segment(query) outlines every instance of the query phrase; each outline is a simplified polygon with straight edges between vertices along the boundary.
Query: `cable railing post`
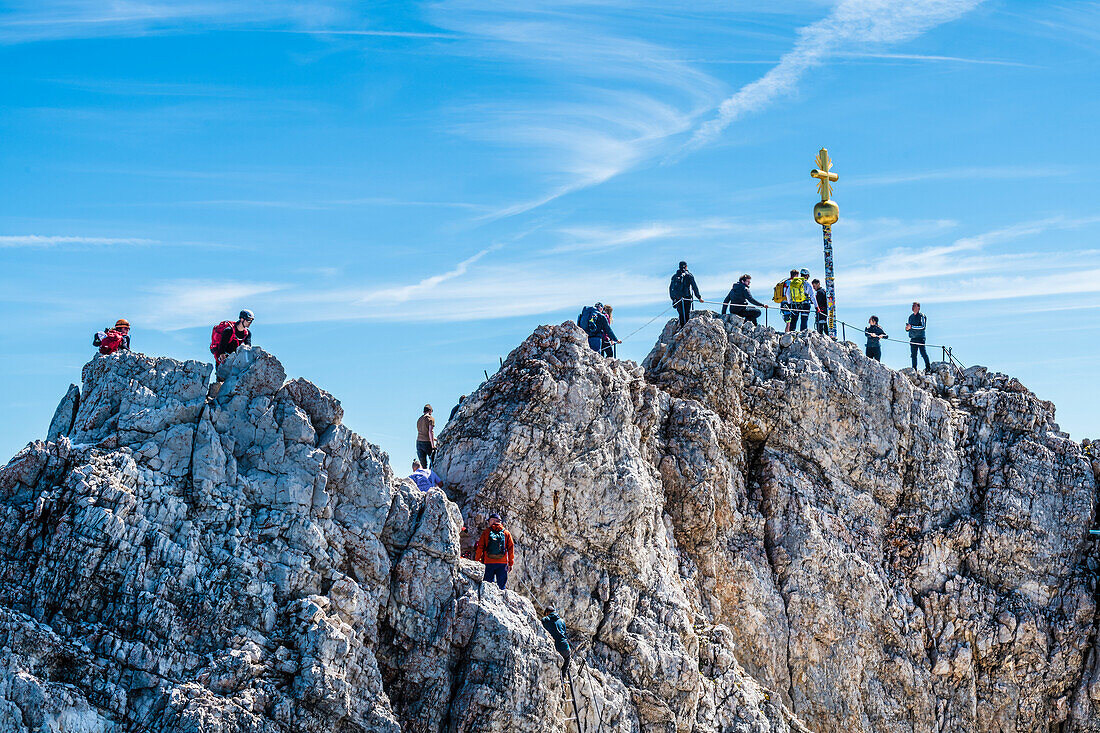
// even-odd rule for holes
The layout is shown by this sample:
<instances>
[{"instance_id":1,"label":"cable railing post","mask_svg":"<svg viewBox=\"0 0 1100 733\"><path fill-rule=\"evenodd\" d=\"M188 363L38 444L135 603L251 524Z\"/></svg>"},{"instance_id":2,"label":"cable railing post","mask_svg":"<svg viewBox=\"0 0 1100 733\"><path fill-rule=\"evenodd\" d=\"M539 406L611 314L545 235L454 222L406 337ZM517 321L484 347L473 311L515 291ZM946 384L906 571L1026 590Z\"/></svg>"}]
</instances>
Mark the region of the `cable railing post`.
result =
<instances>
[{"instance_id":1,"label":"cable railing post","mask_svg":"<svg viewBox=\"0 0 1100 733\"><path fill-rule=\"evenodd\" d=\"M843 322L841 322L842 328L842 340L846 342L847 341L846 336L846 324Z\"/></svg>"}]
</instances>

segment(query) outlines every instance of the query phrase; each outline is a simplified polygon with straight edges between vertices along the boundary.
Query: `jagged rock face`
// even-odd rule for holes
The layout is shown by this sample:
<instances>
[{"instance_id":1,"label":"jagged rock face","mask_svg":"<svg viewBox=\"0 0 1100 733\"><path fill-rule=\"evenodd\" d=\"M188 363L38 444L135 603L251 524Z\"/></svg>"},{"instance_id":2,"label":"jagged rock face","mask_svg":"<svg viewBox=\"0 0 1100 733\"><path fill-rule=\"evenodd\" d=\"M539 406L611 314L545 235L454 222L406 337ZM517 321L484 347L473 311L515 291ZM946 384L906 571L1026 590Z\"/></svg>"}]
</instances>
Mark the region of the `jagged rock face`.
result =
<instances>
[{"instance_id":1,"label":"jagged rock face","mask_svg":"<svg viewBox=\"0 0 1100 733\"><path fill-rule=\"evenodd\" d=\"M459 558L460 514L440 491L424 493L393 477L384 454L340 424L342 410L335 398L302 379L286 383L282 365L261 349L240 352L219 368L225 382L209 387L210 365L149 358L128 352L96 357L84 369L83 390L70 389L50 426L51 442L33 442L0 472L0 731L479 731L484 730L559 731L562 712L556 678L556 656L528 601L481 583L479 565Z\"/></svg>"},{"instance_id":2,"label":"jagged rock face","mask_svg":"<svg viewBox=\"0 0 1100 733\"><path fill-rule=\"evenodd\" d=\"M1003 731L1100 730L1094 561L1086 533L1096 501L1096 475L1077 445L1057 430L1053 409L1014 380L975 367L960 375L939 364L933 377L892 371L846 345L809 333L788 335L703 313L678 330L671 323L642 367L598 357L572 324L539 328L463 406L441 437L437 462L472 524L499 509L516 541L515 583L540 604L555 604L573 631L598 685L580 707L593 722L600 702L613 713L609 730L680 731L783 730L803 724L816 731Z\"/></svg>"}]
</instances>

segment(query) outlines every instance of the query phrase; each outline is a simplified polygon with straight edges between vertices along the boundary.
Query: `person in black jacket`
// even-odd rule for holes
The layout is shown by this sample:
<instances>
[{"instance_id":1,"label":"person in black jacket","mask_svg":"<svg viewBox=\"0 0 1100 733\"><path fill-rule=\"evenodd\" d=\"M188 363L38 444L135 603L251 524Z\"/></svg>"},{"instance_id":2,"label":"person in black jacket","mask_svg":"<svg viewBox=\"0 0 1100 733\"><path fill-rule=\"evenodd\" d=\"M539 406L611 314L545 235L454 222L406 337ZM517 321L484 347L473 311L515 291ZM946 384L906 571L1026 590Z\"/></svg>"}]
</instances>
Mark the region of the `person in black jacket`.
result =
<instances>
[{"instance_id":1,"label":"person in black jacket","mask_svg":"<svg viewBox=\"0 0 1100 733\"><path fill-rule=\"evenodd\" d=\"M683 326L690 317L693 303L692 295L702 303L702 298L694 278L688 270L686 261L680 261L678 271L672 276L669 289L669 295L675 305L679 318L679 325Z\"/></svg>"},{"instance_id":2,"label":"person in black jacket","mask_svg":"<svg viewBox=\"0 0 1100 733\"><path fill-rule=\"evenodd\" d=\"M869 319L867 328L865 328L866 342L866 348L865 352L867 356L881 362L881 338L889 338L879 324L879 320L877 316L872 315Z\"/></svg>"},{"instance_id":3,"label":"person in black jacket","mask_svg":"<svg viewBox=\"0 0 1100 733\"><path fill-rule=\"evenodd\" d=\"M912 313L909 317L905 328L909 334L911 349L912 368L916 371L918 352L923 358L926 373L931 371L929 358L926 351L926 317L920 310L920 303L915 301L912 305Z\"/></svg>"},{"instance_id":4,"label":"person in black jacket","mask_svg":"<svg viewBox=\"0 0 1100 733\"><path fill-rule=\"evenodd\" d=\"M828 335L828 301L826 292L821 286L820 279L812 279L811 284L813 289L814 303L816 307L815 320L815 328L817 332L824 335Z\"/></svg>"},{"instance_id":5,"label":"person in black jacket","mask_svg":"<svg viewBox=\"0 0 1100 733\"><path fill-rule=\"evenodd\" d=\"M765 304L753 298L750 291L751 275L743 274L733 286L723 302L722 314L725 315L728 307L731 314L737 315L751 321L754 325L758 325L757 320L762 313L760 309L747 306L751 303L766 308Z\"/></svg>"}]
</instances>

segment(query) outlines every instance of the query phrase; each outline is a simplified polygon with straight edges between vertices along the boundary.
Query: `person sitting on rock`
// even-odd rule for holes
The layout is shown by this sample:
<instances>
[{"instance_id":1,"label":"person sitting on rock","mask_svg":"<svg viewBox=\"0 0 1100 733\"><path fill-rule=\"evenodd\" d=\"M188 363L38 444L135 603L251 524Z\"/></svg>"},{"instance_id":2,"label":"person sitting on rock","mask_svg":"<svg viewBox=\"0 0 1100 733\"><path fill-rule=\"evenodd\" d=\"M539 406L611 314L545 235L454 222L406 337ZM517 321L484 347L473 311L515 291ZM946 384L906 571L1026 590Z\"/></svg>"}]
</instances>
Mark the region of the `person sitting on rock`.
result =
<instances>
[{"instance_id":1,"label":"person sitting on rock","mask_svg":"<svg viewBox=\"0 0 1100 733\"><path fill-rule=\"evenodd\" d=\"M430 468L430 461L434 454L435 444L433 407L427 403L423 409L423 413L417 422L417 437L415 445L417 456L422 466Z\"/></svg>"},{"instance_id":2,"label":"person sitting on rock","mask_svg":"<svg viewBox=\"0 0 1100 733\"><path fill-rule=\"evenodd\" d=\"M239 312L239 317L236 322L226 321L221 322L213 328L210 350L214 356L217 364L223 363L228 357L242 347L251 347L251 336L250 327L254 319L254 314L249 310L245 309Z\"/></svg>"},{"instance_id":3,"label":"person sitting on rock","mask_svg":"<svg viewBox=\"0 0 1100 733\"><path fill-rule=\"evenodd\" d=\"M430 491L433 487L442 487L442 481L438 475L432 470L427 468L423 468L419 460L414 459L412 462L412 473L409 477L422 491L426 492Z\"/></svg>"},{"instance_id":4,"label":"person sitting on rock","mask_svg":"<svg viewBox=\"0 0 1100 733\"><path fill-rule=\"evenodd\" d=\"M567 675L569 671L571 649L568 639L566 626L564 622L558 615L555 608L547 607L541 622L552 638L556 649L563 658L562 671L563 676Z\"/></svg>"},{"instance_id":5,"label":"person sitting on rock","mask_svg":"<svg viewBox=\"0 0 1100 733\"><path fill-rule=\"evenodd\" d=\"M509 571L513 568L514 558L514 548L512 536L503 526L500 515L492 512L489 516L489 526L482 532L475 549L475 560L485 564L484 581L495 580L501 591L505 589Z\"/></svg>"},{"instance_id":6,"label":"person sitting on rock","mask_svg":"<svg viewBox=\"0 0 1100 733\"><path fill-rule=\"evenodd\" d=\"M116 321L114 326L96 333L93 339L93 346L98 347L100 355L108 355L118 351L130 349L130 324L128 320L121 318Z\"/></svg>"},{"instance_id":7,"label":"person sitting on rock","mask_svg":"<svg viewBox=\"0 0 1100 733\"><path fill-rule=\"evenodd\" d=\"M757 320L762 313L761 309L750 307L748 302L764 308L768 307L754 298L749 289L751 282L751 275L743 274L733 286L724 300L721 313L725 315L728 307L731 314L739 316L749 321L754 325L758 325Z\"/></svg>"}]
</instances>

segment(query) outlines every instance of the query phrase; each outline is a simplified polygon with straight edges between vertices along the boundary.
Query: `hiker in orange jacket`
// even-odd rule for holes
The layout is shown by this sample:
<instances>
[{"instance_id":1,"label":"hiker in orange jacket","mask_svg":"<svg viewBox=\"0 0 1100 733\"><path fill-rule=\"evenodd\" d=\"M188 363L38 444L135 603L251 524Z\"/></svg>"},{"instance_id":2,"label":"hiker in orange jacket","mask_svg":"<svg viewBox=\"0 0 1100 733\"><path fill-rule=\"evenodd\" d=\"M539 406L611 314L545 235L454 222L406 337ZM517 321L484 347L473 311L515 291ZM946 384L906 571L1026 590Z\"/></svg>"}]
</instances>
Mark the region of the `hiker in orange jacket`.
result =
<instances>
[{"instance_id":1,"label":"hiker in orange jacket","mask_svg":"<svg viewBox=\"0 0 1100 733\"><path fill-rule=\"evenodd\" d=\"M503 527L500 515L492 512L489 517L490 525L482 533L475 547L475 559L485 564L484 581L494 580L502 590L506 587L508 573L512 568L514 561L514 546L511 534Z\"/></svg>"}]
</instances>

